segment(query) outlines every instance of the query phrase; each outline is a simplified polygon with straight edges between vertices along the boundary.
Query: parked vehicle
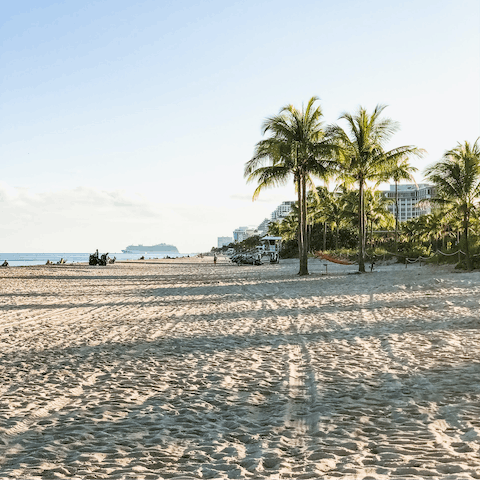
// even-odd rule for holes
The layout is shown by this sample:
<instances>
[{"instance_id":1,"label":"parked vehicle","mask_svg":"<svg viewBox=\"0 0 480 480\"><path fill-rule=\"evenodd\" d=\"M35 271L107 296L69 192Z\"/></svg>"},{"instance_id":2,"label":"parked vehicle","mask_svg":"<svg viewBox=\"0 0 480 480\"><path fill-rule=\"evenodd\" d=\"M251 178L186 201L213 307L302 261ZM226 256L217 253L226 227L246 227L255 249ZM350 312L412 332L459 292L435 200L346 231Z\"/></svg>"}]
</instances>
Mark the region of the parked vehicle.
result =
<instances>
[{"instance_id":1,"label":"parked vehicle","mask_svg":"<svg viewBox=\"0 0 480 480\"><path fill-rule=\"evenodd\" d=\"M256 265L262 265L261 256L256 252L247 252L243 253L239 253L232 256L231 259L232 262L237 263L237 265L247 264Z\"/></svg>"},{"instance_id":2,"label":"parked vehicle","mask_svg":"<svg viewBox=\"0 0 480 480\"><path fill-rule=\"evenodd\" d=\"M99 256L98 248L94 254L90 254L89 259L89 265L94 265L105 266L108 264L112 264L116 261L116 257L112 258L108 257L108 253L103 254Z\"/></svg>"}]
</instances>

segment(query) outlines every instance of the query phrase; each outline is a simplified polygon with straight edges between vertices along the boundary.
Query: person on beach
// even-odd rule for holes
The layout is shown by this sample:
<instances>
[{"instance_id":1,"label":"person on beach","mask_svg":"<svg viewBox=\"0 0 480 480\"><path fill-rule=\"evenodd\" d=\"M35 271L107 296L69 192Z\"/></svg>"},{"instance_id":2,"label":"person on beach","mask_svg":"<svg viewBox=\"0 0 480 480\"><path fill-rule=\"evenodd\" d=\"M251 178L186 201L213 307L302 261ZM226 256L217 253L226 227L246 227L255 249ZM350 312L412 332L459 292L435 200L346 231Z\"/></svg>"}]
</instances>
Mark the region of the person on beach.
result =
<instances>
[{"instance_id":1,"label":"person on beach","mask_svg":"<svg viewBox=\"0 0 480 480\"><path fill-rule=\"evenodd\" d=\"M217 256L215 252L214 257L214 265L216 265L217 261Z\"/></svg>"}]
</instances>

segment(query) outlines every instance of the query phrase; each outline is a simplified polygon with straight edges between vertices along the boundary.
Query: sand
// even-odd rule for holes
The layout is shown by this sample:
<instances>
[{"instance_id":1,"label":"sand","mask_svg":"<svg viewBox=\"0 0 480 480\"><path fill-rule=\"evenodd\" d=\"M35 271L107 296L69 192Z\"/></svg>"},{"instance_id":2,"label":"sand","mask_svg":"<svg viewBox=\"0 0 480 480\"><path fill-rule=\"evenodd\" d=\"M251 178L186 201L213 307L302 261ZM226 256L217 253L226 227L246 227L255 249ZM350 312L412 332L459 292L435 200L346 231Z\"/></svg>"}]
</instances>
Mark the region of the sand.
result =
<instances>
[{"instance_id":1,"label":"sand","mask_svg":"<svg viewBox=\"0 0 480 480\"><path fill-rule=\"evenodd\" d=\"M232 266L223 258L215 268L211 258L124 263L106 267L70 266L0 268L0 478L352 478L363 479L403 478L480 479L480 273L458 273L446 268L392 265L364 275L351 274L356 268L329 264L327 277L323 261L311 260L309 277L296 277L297 261L283 261L280 265Z\"/></svg>"}]
</instances>

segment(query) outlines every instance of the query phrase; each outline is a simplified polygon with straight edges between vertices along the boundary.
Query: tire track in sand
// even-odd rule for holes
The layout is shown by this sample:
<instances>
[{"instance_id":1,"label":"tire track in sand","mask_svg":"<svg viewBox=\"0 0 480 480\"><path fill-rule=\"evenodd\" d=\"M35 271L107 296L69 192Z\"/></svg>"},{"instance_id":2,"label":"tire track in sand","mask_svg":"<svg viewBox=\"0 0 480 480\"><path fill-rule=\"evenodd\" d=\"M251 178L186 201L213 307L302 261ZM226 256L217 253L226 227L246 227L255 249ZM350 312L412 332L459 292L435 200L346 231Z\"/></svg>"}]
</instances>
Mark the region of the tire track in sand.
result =
<instances>
[{"instance_id":1,"label":"tire track in sand","mask_svg":"<svg viewBox=\"0 0 480 480\"><path fill-rule=\"evenodd\" d=\"M480 430L469 422L465 422L458 416L461 412L455 406L442 405L435 401L426 402L424 407L418 406L409 406L406 401L409 397L402 394L409 391L412 380L401 373L407 371L415 373L415 387L421 387L432 399L441 395L439 387L435 385L423 374L424 368L412 363L409 359L396 353L401 347L392 346L392 341L399 343L405 340L396 334L390 334L387 329L378 335L380 345L388 360L385 366L386 371L383 375L384 383L380 386L391 399L392 412L397 419L404 419L393 423L393 417L389 425L382 424L392 433L390 449L380 451L380 456L390 456L389 460L392 468L396 468L396 473L413 474L426 474L426 470L418 470L422 462L429 461L432 475L440 475L460 473L464 469L456 462L463 463L466 457L471 465L480 466L478 459ZM363 322L372 323L382 326L389 325L389 319L367 304L374 304L374 297L372 293L368 296L361 296L359 303L360 312ZM405 452L413 448L417 450L414 459L410 460L405 456ZM433 444L426 441L427 437L433 440ZM421 425L415 420L422 417ZM423 322L422 317L417 322ZM429 312L420 312L425 315Z\"/></svg>"},{"instance_id":2,"label":"tire track in sand","mask_svg":"<svg viewBox=\"0 0 480 480\"><path fill-rule=\"evenodd\" d=\"M43 407L32 412L28 417L9 428L5 429L0 429L0 437L6 445L9 443L11 438L26 432L36 423L41 420L56 413L70 403L74 398L84 394L83 386L93 386L96 381L96 377L102 374L102 372L96 372L83 381L76 387L69 390L64 394L49 402Z\"/></svg>"},{"instance_id":3,"label":"tire track in sand","mask_svg":"<svg viewBox=\"0 0 480 480\"><path fill-rule=\"evenodd\" d=\"M317 401L317 384L314 370L312 366L312 359L304 338L297 326L302 318L299 313L297 316L288 316L291 331L297 343L288 345L288 378L289 400L286 415L286 424L291 426L299 434L303 434L307 432L313 434L318 431L318 425L319 415L313 411Z\"/></svg>"}]
</instances>

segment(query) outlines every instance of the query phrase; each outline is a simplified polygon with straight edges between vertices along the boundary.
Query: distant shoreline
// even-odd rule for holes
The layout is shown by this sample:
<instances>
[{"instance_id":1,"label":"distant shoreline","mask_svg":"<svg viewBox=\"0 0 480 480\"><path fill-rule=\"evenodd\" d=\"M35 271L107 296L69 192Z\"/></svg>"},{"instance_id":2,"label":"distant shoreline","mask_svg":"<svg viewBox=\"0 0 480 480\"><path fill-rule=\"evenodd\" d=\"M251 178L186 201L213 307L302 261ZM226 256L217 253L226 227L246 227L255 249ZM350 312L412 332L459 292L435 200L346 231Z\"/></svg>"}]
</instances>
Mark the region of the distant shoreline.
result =
<instances>
[{"instance_id":1,"label":"distant shoreline","mask_svg":"<svg viewBox=\"0 0 480 480\"><path fill-rule=\"evenodd\" d=\"M8 262L10 267L23 266L30 266L45 265L48 260L55 264L63 258L67 264L88 263L89 256L93 251L88 253L80 252L64 252L36 253L21 253L9 252L0 253L0 265L5 260ZM116 257L116 261L137 260L143 256L146 260L151 259L160 259L168 257L173 258L190 257L195 256L199 253L180 253L170 252L160 253L156 252L150 253L128 253L108 252L110 258ZM107 253L101 250L100 253Z\"/></svg>"}]
</instances>

